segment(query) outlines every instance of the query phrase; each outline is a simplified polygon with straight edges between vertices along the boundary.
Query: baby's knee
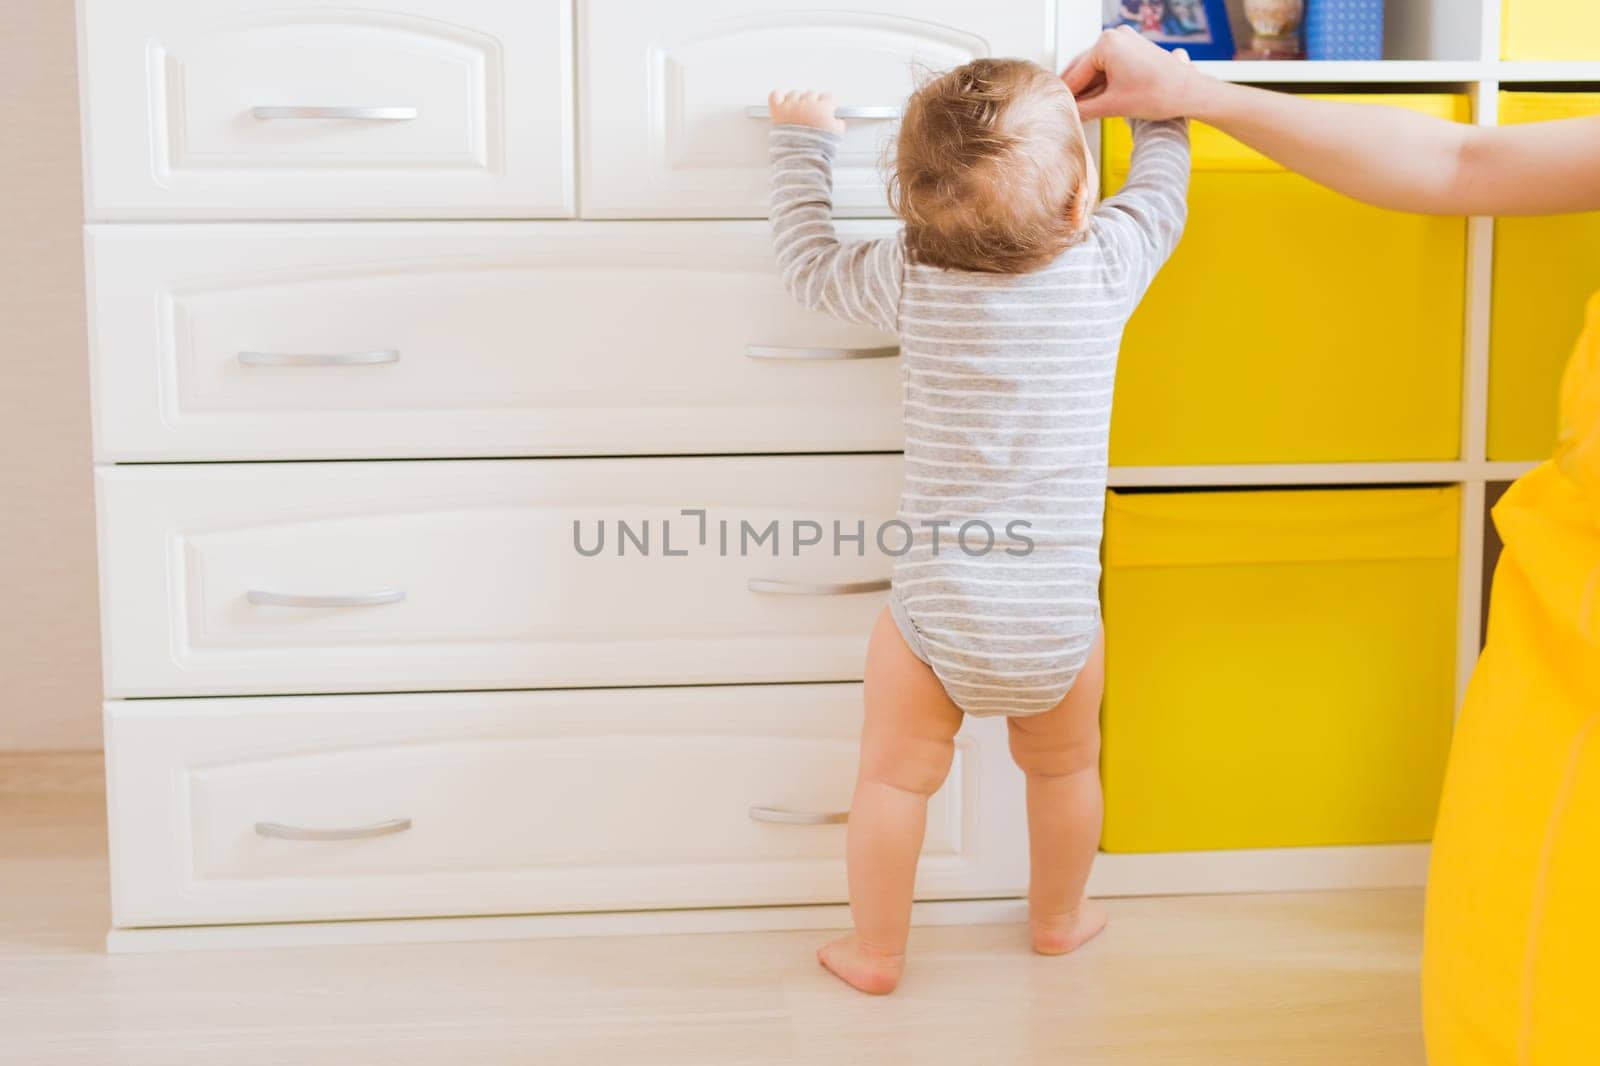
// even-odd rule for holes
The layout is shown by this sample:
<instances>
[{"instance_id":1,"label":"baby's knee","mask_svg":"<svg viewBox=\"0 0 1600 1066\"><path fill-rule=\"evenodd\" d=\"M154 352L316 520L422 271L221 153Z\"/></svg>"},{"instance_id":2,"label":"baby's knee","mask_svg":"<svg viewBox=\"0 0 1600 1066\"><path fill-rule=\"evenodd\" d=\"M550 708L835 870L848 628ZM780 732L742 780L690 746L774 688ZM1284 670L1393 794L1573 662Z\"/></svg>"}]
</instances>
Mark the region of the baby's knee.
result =
<instances>
[{"instance_id":1,"label":"baby's knee","mask_svg":"<svg viewBox=\"0 0 1600 1066\"><path fill-rule=\"evenodd\" d=\"M919 738L902 740L880 745L868 745L863 748L860 774L863 780L885 785L918 795L931 795L943 785L953 762L955 745L953 740Z\"/></svg>"},{"instance_id":2,"label":"baby's knee","mask_svg":"<svg viewBox=\"0 0 1600 1066\"><path fill-rule=\"evenodd\" d=\"M1010 750L1015 763L1026 775L1045 777L1067 776L1098 768L1100 753L1098 736L1069 743L1040 743L1014 727L1010 734Z\"/></svg>"}]
</instances>

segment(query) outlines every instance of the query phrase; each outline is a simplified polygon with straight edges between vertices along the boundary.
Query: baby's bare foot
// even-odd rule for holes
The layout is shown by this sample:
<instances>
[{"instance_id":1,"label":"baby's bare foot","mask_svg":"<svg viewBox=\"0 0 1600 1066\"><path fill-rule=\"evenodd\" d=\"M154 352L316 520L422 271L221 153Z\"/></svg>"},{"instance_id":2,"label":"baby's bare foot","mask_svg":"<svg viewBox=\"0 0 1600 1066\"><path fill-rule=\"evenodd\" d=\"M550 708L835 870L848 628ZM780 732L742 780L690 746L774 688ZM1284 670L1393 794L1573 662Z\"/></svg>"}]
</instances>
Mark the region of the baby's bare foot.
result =
<instances>
[{"instance_id":1,"label":"baby's bare foot","mask_svg":"<svg viewBox=\"0 0 1600 1066\"><path fill-rule=\"evenodd\" d=\"M1046 918L1036 917L1030 920L1034 951L1046 955L1059 955L1071 952L1101 932L1107 924L1107 915L1100 907L1086 899L1077 909L1069 913Z\"/></svg>"},{"instance_id":2,"label":"baby's bare foot","mask_svg":"<svg viewBox=\"0 0 1600 1066\"><path fill-rule=\"evenodd\" d=\"M893 991L901 978L904 966L904 954L886 954L874 951L862 945L855 935L851 934L824 945L817 953L818 960L826 968L855 989L874 995L884 995Z\"/></svg>"}]
</instances>

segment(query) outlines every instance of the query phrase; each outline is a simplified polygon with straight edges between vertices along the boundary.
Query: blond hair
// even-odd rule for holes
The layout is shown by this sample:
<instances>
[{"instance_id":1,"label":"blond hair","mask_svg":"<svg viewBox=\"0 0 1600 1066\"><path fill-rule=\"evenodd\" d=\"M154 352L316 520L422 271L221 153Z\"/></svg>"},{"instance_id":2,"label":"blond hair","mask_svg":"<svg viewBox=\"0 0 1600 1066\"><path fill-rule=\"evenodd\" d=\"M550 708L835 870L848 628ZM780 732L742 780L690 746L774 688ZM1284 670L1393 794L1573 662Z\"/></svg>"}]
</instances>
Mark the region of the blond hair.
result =
<instances>
[{"instance_id":1,"label":"blond hair","mask_svg":"<svg viewBox=\"0 0 1600 1066\"><path fill-rule=\"evenodd\" d=\"M900 129L890 186L890 205L905 222L906 248L912 260L932 266L992 273L1023 273L1045 265L1082 237L1077 199L1088 175L1083 132L1070 91L1053 73L1023 59L979 59L926 81L910 98Z\"/></svg>"}]
</instances>

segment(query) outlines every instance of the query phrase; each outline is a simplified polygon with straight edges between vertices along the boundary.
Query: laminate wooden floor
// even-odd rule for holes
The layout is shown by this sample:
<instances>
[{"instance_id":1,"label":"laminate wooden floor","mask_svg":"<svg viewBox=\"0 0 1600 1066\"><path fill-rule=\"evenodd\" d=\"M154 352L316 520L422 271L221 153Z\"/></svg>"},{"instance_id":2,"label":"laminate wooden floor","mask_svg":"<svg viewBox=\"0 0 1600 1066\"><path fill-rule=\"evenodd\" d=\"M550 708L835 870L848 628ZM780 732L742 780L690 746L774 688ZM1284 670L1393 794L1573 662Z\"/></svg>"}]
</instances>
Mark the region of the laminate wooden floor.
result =
<instances>
[{"instance_id":1,"label":"laminate wooden floor","mask_svg":"<svg viewBox=\"0 0 1600 1066\"><path fill-rule=\"evenodd\" d=\"M1422 896L1411 891L1116 900L1109 931L1077 955L1049 960L1029 954L1021 927L979 926L918 929L908 976L895 996L875 1000L852 992L815 965L816 932L636 937L107 956L99 944L107 923L104 823L91 759L0 757L0 1063L22 1066L252 1066L256 1064L642 1064L648 1066L815 1063L1202 1066L1422 1066L1417 984Z\"/></svg>"}]
</instances>

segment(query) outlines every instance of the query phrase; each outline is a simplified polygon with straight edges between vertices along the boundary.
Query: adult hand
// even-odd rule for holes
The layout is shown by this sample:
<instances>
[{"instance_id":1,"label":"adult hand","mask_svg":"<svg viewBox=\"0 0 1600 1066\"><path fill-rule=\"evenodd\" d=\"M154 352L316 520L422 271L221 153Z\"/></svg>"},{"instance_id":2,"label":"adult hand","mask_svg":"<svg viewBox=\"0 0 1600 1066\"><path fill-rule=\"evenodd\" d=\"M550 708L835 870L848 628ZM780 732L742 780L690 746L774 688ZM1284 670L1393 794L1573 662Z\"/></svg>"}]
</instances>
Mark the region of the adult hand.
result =
<instances>
[{"instance_id":1,"label":"adult hand","mask_svg":"<svg viewBox=\"0 0 1600 1066\"><path fill-rule=\"evenodd\" d=\"M1193 96L1205 77L1192 68L1184 51L1170 52L1145 39L1130 27L1125 26L1104 32L1093 47L1072 61L1060 76L1075 96L1083 120L1115 116L1157 120L1187 116L1194 107Z\"/></svg>"}]
</instances>

